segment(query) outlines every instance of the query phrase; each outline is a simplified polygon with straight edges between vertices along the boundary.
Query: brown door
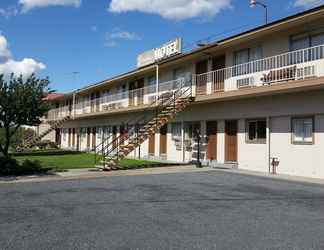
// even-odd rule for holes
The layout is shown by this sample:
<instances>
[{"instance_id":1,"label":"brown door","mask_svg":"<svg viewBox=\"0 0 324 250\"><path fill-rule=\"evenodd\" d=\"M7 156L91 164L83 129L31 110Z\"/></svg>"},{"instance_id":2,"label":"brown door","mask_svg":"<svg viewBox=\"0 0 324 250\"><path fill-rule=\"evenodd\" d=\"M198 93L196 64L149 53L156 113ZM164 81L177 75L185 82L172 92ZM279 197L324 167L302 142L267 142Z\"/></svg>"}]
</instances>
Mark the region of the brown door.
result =
<instances>
[{"instance_id":1,"label":"brown door","mask_svg":"<svg viewBox=\"0 0 324 250\"><path fill-rule=\"evenodd\" d=\"M237 162L237 122L236 120L232 120L230 121L226 121L225 124L225 161L228 162Z\"/></svg>"},{"instance_id":2,"label":"brown door","mask_svg":"<svg viewBox=\"0 0 324 250\"><path fill-rule=\"evenodd\" d=\"M96 94L95 93L91 93L91 112L95 112L95 105L96 107L95 102Z\"/></svg>"},{"instance_id":3,"label":"brown door","mask_svg":"<svg viewBox=\"0 0 324 250\"><path fill-rule=\"evenodd\" d=\"M94 151L96 148L96 128L94 128L96 127L92 128L92 150Z\"/></svg>"},{"instance_id":4,"label":"brown door","mask_svg":"<svg viewBox=\"0 0 324 250\"><path fill-rule=\"evenodd\" d=\"M87 128L87 149L90 149L90 144L91 138L90 140L91 136L91 129L89 128Z\"/></svg>"},{"instance_id":5,"label":"brown door","mask_svg":"<svg viewBox=\"0 0 324 250\"><path fill-rule=\"evenodd\" d=\"M224 90L225 72L223 69L225 68L225 55L217 57L216 57L212 59L212 70L214 71L213 76L213 83L212 90L213 92L222 91Z\"/></svg>"},{"instance_id":6,"label":"brown door","mask_svg":"<svg viewBox=\"0 0 324 250\"><path fill-rule=\"evenodd\" d=\"M208 61L206 60L204 61L198 62L196 65L196 69L197 79L196 83L197 87L197 93L198 95L202 95L206 94L207 76L208 75L203 73L206 73L208 70Z\"/></svg>"},{"instance_id":7,"label":"brown door","mask_svg":"<svg viewBox=\"0 0 324 250\"><path fill-rule=\"evenodd\" d=\"M167 125L164 125L160 130L160 155L163 155L167 154Z\"/></svg>"},{"instance_id":8,"label":"brown door","mask_svg":"<svg viewBox=\"0 0 324 250\"><path fill-rule=\"evenodd\" d=\"M150 155L154 155L155 153L155 135L156 134L152 135L149 139L148 154Z\"/></svg>"},{"instance_id":9,"label":"brown door","mask_svg":"<svg viewBox=\"0 0 324 250\"><path fill-rule=\"evenodd\" d=\"M72 130L72 146L74 149L75 145L75 135L76 131L74 127Z\"/></svg>"},{"instance_id":10,"label":"brown door","mask_svg":"<svg viewBox=\"0 0 324 250\"><path fill-rule=\"evenodd\" d=\"M61 129L57 128L59 129L56 129L55 134L55 141L57 145L61 145Z\"/></svg>"},{"instance_id":11,"label":"brown door","mask_svg":"<svg viewBox=\"0 0 324 250\"><path fill-rule=\"evenodd\" d=\"M207 159L210 160L217 160L217 122L215 121L208 121L207 124Z\"/></svg>"},{"instance_id":12,"label":"brown door","mask_svg":"<svg viewBox=\"0 0 324 250\"><path fill-rule=\"evenodd\" d=\"M143 78L137 81L137 105L142 105L144 100L144 80Z\"/></svg>"},{"instance_id":13,"label":"brown door","mask_svg":"<svg viewBox=\"0 0 324 250\"><path fill-rule=\"evenodd\" d=\"M132 82L130 82L129 85L129 106L134 106L135 102L135 96L136 82L134 81Z\"/></svg>"},{"instance_id":14,"label":"brown door","mask_svg":"<svg viewBox=\"0 0 324 250\"><path fill-rule=\"evenodd\" d=\"M70 127L68 130L68 147L71 147L71 135L72 131Z\"/></svg>"},{"instance_id":15,"label":"brown door","mask_svg":"<svg viewBox=\"0 0 324 250\"><path fill-rule=\"evenodd\" d=\"M96 99L96 112L99 112L100 110L100 92L96 92L96 97L95 95Z\"/></svg>"}]
</instances>

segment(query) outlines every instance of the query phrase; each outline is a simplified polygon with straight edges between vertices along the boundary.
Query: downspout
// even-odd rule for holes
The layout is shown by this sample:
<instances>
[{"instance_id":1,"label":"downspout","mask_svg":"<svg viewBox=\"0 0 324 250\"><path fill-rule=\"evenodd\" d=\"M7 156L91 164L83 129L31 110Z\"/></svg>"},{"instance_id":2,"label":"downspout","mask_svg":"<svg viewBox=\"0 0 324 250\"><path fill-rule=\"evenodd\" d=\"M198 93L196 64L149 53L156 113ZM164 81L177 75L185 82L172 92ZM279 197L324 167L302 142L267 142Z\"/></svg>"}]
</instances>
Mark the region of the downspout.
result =
<instances>
[{"instance_id":1,"label":"downspout","mask_svg":"<svg viewBox=\"0 0 324 250\"><path fill-rule=\"evenodd\" d=\"M268 141L267 139L268 149L268 172L270 175L271 171L271 126L270 128L271 122L271 117L267 117L267 135Z\"/></svg>"}]
</instances>

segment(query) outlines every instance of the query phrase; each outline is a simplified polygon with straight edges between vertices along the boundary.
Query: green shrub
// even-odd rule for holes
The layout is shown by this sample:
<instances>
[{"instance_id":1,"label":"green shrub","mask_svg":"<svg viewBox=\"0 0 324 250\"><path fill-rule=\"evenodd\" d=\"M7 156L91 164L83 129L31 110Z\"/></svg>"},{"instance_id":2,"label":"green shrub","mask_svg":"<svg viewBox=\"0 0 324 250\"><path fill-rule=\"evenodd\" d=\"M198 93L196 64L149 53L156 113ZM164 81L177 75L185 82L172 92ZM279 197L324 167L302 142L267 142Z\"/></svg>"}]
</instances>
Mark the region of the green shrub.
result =
<instances>
[{"instance_id":1,"label":"green shrub","mask_svg":"<svg viewBox=\"0 0 324 250\"><path fill-rule=\"evenodd\" d=\"M27 175L28 175L45 173L51 170L51 168L46 168L42 167L41 163L38 161L25 160L22 164L18 164L16 160L11 158L7 159L2 157L1 159L0 157L0 175L5 176Z\"/></svg>"}]
</instances>

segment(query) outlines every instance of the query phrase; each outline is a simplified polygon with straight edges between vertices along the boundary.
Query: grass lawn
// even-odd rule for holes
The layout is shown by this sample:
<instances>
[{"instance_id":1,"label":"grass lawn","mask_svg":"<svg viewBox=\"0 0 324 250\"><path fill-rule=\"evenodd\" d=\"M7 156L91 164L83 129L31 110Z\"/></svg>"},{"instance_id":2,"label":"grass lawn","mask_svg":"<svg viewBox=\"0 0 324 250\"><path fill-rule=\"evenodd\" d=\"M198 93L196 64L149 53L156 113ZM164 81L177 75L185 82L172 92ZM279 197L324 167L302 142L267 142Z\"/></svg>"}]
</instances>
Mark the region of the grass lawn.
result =
<instances>
[{"instance_id":1,"label":"grass lawn","mask_svg":"<svg viewBox=\"0 0 324 250\"><path fill-rule=\"evenodd\" d=\"M52 168L57 171L63 171L69 169L94 168L94 154L86 153L77 153L69 154L67 153L62 155L48 155L40 154L42 155L15 156L14 158L20 162L27 160L36 161L34 160L40 161L43 167L48 167ZM145 167L146 166L159 165L162 163L152 161L138 160L129 159L125 159L120 162L120 166L124 167L126 169Z\"/></svg>"}]
</instances>

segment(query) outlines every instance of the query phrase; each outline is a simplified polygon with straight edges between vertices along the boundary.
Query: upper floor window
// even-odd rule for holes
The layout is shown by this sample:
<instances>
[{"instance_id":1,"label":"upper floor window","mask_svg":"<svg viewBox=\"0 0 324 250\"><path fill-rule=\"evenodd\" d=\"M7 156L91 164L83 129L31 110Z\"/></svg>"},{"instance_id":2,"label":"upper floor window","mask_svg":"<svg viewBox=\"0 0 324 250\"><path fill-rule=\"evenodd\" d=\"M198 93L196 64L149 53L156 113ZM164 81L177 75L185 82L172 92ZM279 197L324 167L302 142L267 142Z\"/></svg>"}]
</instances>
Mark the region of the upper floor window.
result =
<instances>
[{"instance_id":1,"label":"upper floor window","mask_svg":"<svg viewBox=\"0 0 324 250\"><path fill-rule=\"evenodd\" d=\"M183 84L185 84L186 87L189 82L190 84L191 77L191 73L186 71L185 68L181 67L182 68L178 68L173 71L173 79L176 80L183 79L184 82L181 82L182 85ZM176 84L177 85L179 85L180 83ZM173 86L176 87L178 86Z\"/></svg>"},{"instance_id":2,"label":"upper floor window","mask_svg":"<svg viewBox=\"0 0 324 250\"><path fill-rule=\"evenodd\" d=\"M291 51L299 50L311 47L319 46L320 45L324 45L324 32L322 31L316 31L318 32L305 33L292 36L290 40L290 47Z\"/></svg>"},{"instance_id":3,"label":"upper floor window","mask_svg":"<svg viewBox=\"0 0 324 250\"><path fill-rule=\"evenodd\" d=\"M234 52L234 64L237 65L246 63L257 60L262 59L263 54L261 45L260 47L259 45L258 47L250 48L245 49Z\"/></svg>"},{"instance_id":4,"label":"upper floor window","mask_svg":"<svg viewBox=\"0 0 324 250\"><path fill-rule=\"evenodd\" d=\"M152 76L148 77L148 93L154 93L156 89L156 76Z\"/></svg>"}]
</instances>

